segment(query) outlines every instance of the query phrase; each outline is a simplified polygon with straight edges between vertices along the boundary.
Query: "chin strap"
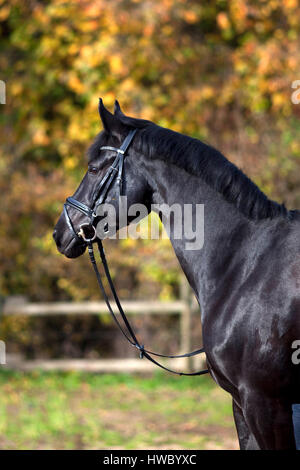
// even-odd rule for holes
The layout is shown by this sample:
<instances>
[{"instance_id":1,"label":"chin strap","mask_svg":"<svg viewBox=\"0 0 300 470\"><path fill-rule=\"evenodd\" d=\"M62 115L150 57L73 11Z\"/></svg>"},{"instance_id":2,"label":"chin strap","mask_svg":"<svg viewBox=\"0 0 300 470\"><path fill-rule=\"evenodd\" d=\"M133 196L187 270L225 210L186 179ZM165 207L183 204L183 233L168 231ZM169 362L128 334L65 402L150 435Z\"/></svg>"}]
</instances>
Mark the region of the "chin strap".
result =
<instances>
[{"instance_id":1,"label":"chin strap","mask_svg":"<svg viewBox=\"0 0 300 470\"><path fill-rule=\"evenodd\" d=\"M209 373L207 369L191 373L178 372L168 368L156 361L152 356L167 358L185 358L194 356L205 352L203 348L189 353L175 356L159 354L151 351L144 348L144 345L140 344L124 312L114 286L110 273L103 246L101 240L97 240L98 249L107 279L116 304L120 314L124 323L124 326L121 325L112 308L104 287L94 254L93 245L91 241L87 242L89 256L97 278L98 284L110 313L113 319L121 332L130 344L139 350L141 359L145 357L150 361L159 367L167 371L177 375L194 376Z\"/></svg>"}]
</instances>

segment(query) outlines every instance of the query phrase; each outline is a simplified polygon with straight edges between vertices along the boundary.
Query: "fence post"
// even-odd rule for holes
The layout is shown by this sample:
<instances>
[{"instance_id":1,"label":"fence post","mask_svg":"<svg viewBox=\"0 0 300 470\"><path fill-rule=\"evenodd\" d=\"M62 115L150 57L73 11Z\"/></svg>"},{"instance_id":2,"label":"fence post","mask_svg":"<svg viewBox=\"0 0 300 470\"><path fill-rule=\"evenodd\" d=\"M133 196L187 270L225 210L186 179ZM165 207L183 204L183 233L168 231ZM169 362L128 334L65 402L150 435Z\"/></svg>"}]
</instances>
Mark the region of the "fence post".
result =
<instances>
[{"instance_id":1,"label":"fence post","mask_svg":"<svg viewBox=\"0 0 300 470\"><path fill-rule=\"evenodd\" d=\"M0 80L0 104L6 104L6 85L4 81L2 80Z\"/></svg>"},{"instance_id":2,"label":"fence post","mask_svg":"<svg viewBox=\"0 0 300 470\"><path fill-rule=\"evenodd\" d=\"M6 363L6 346L4 341L0 340L0 365L5 365Z\"/></svg>"},{"instance_id":3,"label":"fence post","mask_svg":"<svg viewBox=\"0 0 300 470\"><path fill-rule=\"evenodd\" d=\"M182 275L180 283L180 296L185 305L184 309L180 317L180 346L182 355L191 351L191 320L192 322L191 290L186 278ZM186 361L185 367L187 371L192 370L192 357L187 357L185 363Z\"/></svg>"}]
</instances>

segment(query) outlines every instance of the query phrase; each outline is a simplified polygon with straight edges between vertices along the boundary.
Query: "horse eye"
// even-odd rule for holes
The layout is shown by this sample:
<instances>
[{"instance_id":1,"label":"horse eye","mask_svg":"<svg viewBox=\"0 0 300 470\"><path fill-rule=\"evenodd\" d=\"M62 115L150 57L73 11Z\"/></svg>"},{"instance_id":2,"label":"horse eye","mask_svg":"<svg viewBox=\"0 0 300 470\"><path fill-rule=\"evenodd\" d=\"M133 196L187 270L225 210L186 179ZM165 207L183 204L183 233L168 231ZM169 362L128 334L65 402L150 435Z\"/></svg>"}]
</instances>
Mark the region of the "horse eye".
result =
<instances>
[{"instance_id":1,"label":"horse eye","mask_svg":"<svg viewBox=\"0 0 300 470\"><path fill-rule=\"evenodd\" d=\"M98 172L98 168L96 167L89 167L88 172L94 175L96 175Z\"/></svg>"}]
</instances>

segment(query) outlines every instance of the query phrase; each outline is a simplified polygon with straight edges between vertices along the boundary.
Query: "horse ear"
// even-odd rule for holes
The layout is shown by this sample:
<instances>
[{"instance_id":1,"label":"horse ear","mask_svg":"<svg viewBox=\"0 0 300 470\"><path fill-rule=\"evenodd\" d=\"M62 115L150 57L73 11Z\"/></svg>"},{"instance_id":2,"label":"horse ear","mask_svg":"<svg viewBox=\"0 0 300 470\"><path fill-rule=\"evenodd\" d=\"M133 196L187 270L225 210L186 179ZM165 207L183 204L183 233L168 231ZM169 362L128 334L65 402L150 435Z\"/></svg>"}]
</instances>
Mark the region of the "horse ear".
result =
<instances>
[{"instance_id":1,"label":"horse ear","mask_svg":"<svg viewBox=\"0 0 300 470\"><path fill-rule=\"evenodd\" d=\"M112 132L115 123L115 119L113 114L108 110L105 107L101 98L99 98L99 104L98 108L100 117L103 124L104 129L108 132Z\"/></svg>"},{"instance_id":2,"label":"horse ear","mask_svg":"<svg viewBox=\"0 0 300 470\"><path fill-rule=\"evenodd\" d=\"M118 100L115 100L114 109L114 115L124 115L124 114L121 109Z\"/></svg>"}]
</instances>

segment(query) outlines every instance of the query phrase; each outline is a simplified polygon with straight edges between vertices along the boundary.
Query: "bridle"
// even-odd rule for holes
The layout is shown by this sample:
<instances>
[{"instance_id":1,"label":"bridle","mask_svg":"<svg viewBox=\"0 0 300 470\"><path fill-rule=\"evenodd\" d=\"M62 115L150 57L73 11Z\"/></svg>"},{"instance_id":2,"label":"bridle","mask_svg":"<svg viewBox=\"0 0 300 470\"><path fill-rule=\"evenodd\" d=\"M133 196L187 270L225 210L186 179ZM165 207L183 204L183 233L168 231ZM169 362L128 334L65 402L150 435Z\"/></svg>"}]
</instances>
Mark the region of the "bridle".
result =
<instances>
[{"instance_id":1,"label":"bridle","mask_svg":"<svg viewBox=\"0 0 300 470\"><path fill-rule=\"evenodd\" d=\"M94 194L92 202L92 208L91 208L72 197L68 197L64 206L64 213L69 228L77 240L81 242L91 243L95 241L97 237L96 232L95 222L97 219L97 209L104 201L108 191L114 180L117 174L117 183L119 187L119 192L121 196L123 192L122 184L124 161L125 155L138 129L133 129L127 135L120 148L105 146L100 147L100 150L109 150L117 153L115 159L100 182ZM90 219L90 223L85 223L80 225L80 230L76 233L68 212L67 205L78 210ZM88 237L86 237L85 230L86 228L92 229L92 234Z\"/></svg>"},{"instance_id":2,"label":"bridle","mask_svg":"<svg viewBox=\"0 0 300 470\"><path fill-rule=\"evenodd\" d=\"M140 352L140 358L146 357L150 361L166 371L179 375L185 375L192 376L205 374L209 372L207 369L191 373L178 372L168 368L156 361L152 356L167 358L185 358L197 355L205 352L203 348L189 353L175 356L156 353L146 349L138 340L124 312L114 286L110 273L101 239L97 238L96 228L98 218L97 213L97 209L104 201L109 189L116 178L117 183L119 187L119 195L122 195L122 188L124 160L126 153L138 129L132 129L128 134L119 148L108 146L102 146L99 150L109 150L117 153L116 157L97 187L92 200L92 208L86 205L72 197L68 197L64 205L64 214L69 229L75 238L82 244L87 245L91 262L97 278L98 284L110 313L113 319L122 333L131 345L137 348ZM97 243L100 256L108 283L118 309L125 326L122 326L112 308L104 287L94 254L93 243ZM84 223L80 225L78 233L76 232L68 212L68 206L78 210L89 218L89 223Z\"/></svg>"}]
</instances>

